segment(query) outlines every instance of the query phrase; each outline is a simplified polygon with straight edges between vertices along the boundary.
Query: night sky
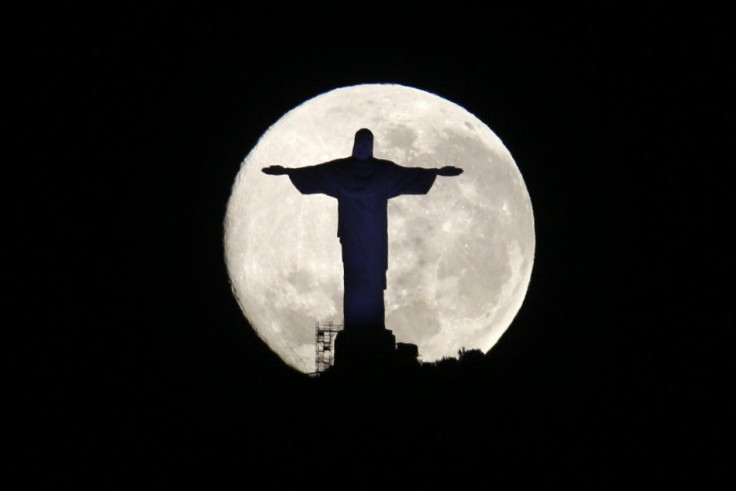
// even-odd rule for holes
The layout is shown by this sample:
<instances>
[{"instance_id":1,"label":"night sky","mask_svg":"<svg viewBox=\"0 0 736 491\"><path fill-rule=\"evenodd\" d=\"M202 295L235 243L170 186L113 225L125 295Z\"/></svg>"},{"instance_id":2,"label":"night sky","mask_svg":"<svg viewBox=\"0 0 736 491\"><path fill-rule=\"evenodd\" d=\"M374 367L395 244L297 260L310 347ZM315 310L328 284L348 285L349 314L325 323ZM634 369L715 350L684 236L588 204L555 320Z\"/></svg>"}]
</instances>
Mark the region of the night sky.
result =
<instances>
[{"instance_id":1,"label":"night sky","mask_svg":"<svg viewBox=\"0 0 736 491\"><path fill-rule=\"evenodd\" d=\"M23 483L68 483L98 489L160 489L197 480L246 487L265 477L276 487L324 482L352 489L370 485L386 488L447 482L457 487L562 483L601 489L636 483L695 482L723 477L732 454L726 422L733 413L733 356L726 336L732 328L732 184L725 178L734 158L723 150L734 115L723 94L733 73L724 12L673 10L668 7L488 7L484 13L462 4L398 15L396 3L339 5L331 22L326 5L214 7L208 2L154 2L142 6L50 8L37 2L7 16L5 71L13 155L5 164L10 202L10 319L6 327L6 404L17 410L8 420L11 476ZM392 82L430 91L466 108L489 126L510 150L525 180L535 212L537 255L527 298L509 330L474 372L424 382L420 387L324 387L288 368L253 334L231 294L223 257L222 224L231 186L242 161L264 131L290 109L323 92L350 84Z\"/></svg>"}]
</instances>

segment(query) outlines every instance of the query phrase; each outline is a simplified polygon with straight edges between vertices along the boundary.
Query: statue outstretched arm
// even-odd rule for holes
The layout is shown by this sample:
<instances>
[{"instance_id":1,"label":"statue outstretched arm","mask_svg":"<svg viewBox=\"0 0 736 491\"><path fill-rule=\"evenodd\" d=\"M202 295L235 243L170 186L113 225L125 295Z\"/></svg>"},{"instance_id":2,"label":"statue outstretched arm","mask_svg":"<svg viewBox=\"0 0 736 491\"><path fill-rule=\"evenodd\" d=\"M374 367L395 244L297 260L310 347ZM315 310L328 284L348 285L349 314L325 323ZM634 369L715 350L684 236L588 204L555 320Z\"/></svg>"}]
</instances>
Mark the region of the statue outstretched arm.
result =
<instances>
[{"instance_id":1,"label":"statue outstretched arm","mask_svg":"<svg viewBox=\"0 0 736 491\"><path fill-rule=\"evenodd\" d=\"M442 176L457 176L463 173L463 169L458 167L452 166L444 166L444 167L437 169L437 175Z\"/></svg>"},{"instance_id":2,"label":"statue outstretched arm","mask_svg":"<svg viewBox=\"0 0 736 491\"><path fill-rule=\"evenodd\" d=\"M273 165L266 167L262 168L262 172L269 175L288 175L291 169L284 167L280 165Z\"/></svg>"},{"instance_id":3,"label":"statue outstretched arm","mask_svg":"<svg viewBox=\"0 0 736 491\"><path fill-rule=\"evenodd\" d=\"M278 165L272 165L261 169L264 174L271 175L287 175L297 190L303 194L325 194L336 198L339 190L340 183L336 181L335 177L329 170L329 163L324 163L310 166L291 168Z\"/></svg>"}]
</instances>

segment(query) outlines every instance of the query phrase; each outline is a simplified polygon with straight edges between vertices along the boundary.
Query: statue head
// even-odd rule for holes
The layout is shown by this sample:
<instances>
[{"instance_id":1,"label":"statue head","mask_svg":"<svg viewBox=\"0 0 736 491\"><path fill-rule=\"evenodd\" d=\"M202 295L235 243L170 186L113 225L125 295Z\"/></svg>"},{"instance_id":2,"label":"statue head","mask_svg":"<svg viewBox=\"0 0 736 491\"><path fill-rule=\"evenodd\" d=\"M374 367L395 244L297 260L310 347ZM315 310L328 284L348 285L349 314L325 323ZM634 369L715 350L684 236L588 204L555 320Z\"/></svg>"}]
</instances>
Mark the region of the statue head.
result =
<instances>
[{"instance_id":1,"label":"statue head","mask_svg":"<svg viewBox=\"0 0 736 491\"><path fill-rule=\"evenodd\" d=\"M353 157L361 160L367 160L373 156L373 135L371 131L365 128L362 128L357 131L355 135L354 144L352 154Z\"/></svg>"}]
</instances>

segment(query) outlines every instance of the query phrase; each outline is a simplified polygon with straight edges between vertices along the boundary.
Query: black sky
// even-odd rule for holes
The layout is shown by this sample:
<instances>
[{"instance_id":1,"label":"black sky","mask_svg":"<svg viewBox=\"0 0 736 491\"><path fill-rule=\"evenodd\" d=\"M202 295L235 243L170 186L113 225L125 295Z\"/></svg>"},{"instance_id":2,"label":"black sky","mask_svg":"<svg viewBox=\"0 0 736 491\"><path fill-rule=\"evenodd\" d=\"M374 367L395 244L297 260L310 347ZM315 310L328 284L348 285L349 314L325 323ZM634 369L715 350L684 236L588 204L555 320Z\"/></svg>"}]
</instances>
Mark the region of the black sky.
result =
<instances>
[{"instance_id":1,"label":"black sky","mask_svg":"<svg viewBox=\"0 0 736 491\"><path fill-rule=\"evenodd\" d=\"M159 1L142 6L51 8L36 1L8 17L6 70L12 146L20 150L5 163L11 178L10 282L12 290L8 344L9 400L14 407L11 467L22 480L141 486L238 476L242 484L263 474L294 482L315 480L322 455L334 462L339 476L373 483L428 482L443 478L478 483L562 480L604 489L642 475L653 481L720 476L728 460L726 418L733 411L733 364L726 333L734 322L730 311L732 188L725 176L734 159L723 151L734 116L723 95L733 72L724 13L659 6L579 8L568 4L545 7L425 7L417 15L395 14L396 5L344 5L333 22L326 20L328 7L213 6L207 3ZM381 82L399 83L433 92L468 109L491 127L511 151L525 179L536 214L537 254L529 292L518 316L477 374L457 380L437 380L423 390L352 390L337 395L288 370L250 331L229 290L222 249L222 222L229 193L240 162L270 125L299 103L338 86Z\"/></svg>"}]
</instances>

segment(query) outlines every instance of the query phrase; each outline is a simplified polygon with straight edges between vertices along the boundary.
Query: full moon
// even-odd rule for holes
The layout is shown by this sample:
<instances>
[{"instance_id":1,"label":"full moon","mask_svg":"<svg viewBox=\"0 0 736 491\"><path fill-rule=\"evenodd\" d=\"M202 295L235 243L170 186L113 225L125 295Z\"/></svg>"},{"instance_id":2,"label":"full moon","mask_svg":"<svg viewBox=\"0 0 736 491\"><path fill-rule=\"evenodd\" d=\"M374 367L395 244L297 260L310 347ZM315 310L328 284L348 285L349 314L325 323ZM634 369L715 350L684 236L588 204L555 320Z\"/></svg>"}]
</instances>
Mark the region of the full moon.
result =
<instances>
[{"instance_id":1,"label":"full moon","mask_svg":"<svg viewBox=\"0 0 736 491\"><path fill-rule=\"evenodd\" d=\"M315 370L315 327L318 322L342 323L343 277L340 242L337 236L337 200L324 195L301 195L286 176L267 176L260 171L266 166L304 167L351 155L355 131L364 127L374 133L374 156L408 167L462 167L465 173L456 177L438 177L427 195L405 195L388 200L389 260L385 293L386 328L392 330L398 342L417 344L421 361L429 362L456 355L461 348L489 351L505 332L522 305L531 277L535 248L534 218L530 198L521 174L509 151L491 129L466 109L435 94L407 86L392 84L366 84L339 88L314 97L285 114L266 131L242 163L233 185L224 220L225 259L233 292L248 322L261 338L285 363L306 374Z\"/></svg>"}]
</instances>

